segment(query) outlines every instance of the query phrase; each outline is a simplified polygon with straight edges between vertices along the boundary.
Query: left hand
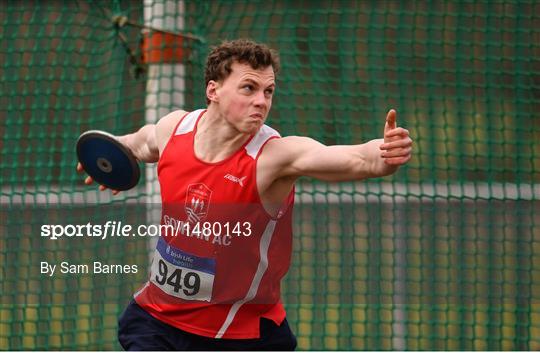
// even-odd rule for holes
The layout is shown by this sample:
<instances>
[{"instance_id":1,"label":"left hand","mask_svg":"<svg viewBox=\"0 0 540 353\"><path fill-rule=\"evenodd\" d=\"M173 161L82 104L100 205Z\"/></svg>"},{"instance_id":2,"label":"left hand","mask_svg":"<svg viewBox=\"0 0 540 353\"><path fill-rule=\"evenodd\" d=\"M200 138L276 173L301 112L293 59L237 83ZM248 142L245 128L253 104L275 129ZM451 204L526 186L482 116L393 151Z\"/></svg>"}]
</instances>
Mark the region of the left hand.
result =
<instances>
[{"instance_id":1,"label":"left hand","mask_svg":"<svg viewBox=\"0 0 540 353\"><path fill-rule=\"evenodd\" d=\"M381 156L387 165L398 166L406 164L412 158L412 144L413 142L409 135L409 131L401 127L397 127L396 120L396 111L392 108L387 114L384 130L384 143L379 147L382 151Z\"/></svg>"}]
</instances>

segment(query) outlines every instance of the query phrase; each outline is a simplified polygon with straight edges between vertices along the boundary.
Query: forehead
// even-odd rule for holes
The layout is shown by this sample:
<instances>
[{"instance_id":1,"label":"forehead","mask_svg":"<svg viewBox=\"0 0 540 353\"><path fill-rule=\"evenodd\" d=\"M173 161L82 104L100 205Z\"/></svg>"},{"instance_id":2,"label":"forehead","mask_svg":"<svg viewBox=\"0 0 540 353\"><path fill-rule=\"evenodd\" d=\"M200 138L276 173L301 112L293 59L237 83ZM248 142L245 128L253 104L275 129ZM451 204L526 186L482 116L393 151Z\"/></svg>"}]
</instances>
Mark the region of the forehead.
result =
<instances>
[{"instance_id":1,"label":"forehead","mask_svg":"<svg viewBox=\"0 0 540 353\"><path fill-rule=\"evenodd\" d=\"M231 73L228 78L232 80L240 80L249 79L257 81L268 84L270 83L274 83L275 77L274 71L271 65L265 68L254 69L248 64L233 62L231 66Z\"/></svg>"}]
</instances>

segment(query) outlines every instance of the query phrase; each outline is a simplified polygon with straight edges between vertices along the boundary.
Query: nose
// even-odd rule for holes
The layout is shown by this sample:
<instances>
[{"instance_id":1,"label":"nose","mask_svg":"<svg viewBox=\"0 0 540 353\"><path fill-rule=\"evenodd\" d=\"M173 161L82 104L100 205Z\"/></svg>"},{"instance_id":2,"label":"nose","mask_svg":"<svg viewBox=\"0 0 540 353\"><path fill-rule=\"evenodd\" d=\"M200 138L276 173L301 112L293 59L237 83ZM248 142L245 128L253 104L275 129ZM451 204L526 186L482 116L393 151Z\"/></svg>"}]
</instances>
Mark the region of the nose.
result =
<instances>
[{"instance_id":1,"label":"nose","mask_svg":"<svg viewBox=\"0 0 540 353\"><path fill-rule=\"evenodd\" d=\"M267 98L266 98L263 90L261 90L257 92L254 97L254 105L258 107L266 107L268 103L267 102Z\"/></svg>"}]
</instances>

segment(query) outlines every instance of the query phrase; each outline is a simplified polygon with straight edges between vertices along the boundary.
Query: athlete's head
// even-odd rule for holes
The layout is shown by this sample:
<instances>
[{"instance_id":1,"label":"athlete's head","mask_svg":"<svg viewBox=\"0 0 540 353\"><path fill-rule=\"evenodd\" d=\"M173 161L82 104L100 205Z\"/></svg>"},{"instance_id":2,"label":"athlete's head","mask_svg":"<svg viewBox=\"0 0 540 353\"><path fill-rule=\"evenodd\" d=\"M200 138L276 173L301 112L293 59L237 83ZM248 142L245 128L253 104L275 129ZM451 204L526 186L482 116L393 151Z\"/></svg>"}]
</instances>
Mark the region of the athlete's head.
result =
<instances>
[{"instance_id":1,"label":"athlete's head","mask_svg":"<svg viewBox=\"0 0 540 353\"><path fill-rule=\"evenodd\" d=\"M234 62L248 65L255 70L264 69L270 67L273 69L274 75L277 75L280 68L279 57L277 52L266 45L246 39L238 39L231 41L223 41L220 45L213 47L207 58L205 69L205 85L208 86L209 81L214 81L219 82L225 80L232 72L232 66ZM211 103L207 96L207 104Z\"/></svg>"},{"instance_id":2,"label":"athlete's head","mask_svg":"<svg viewBox=\"0 0 540 353\"><path fill-rule=\"evenodd\" d=\"M264 123L271 108L273 95L275 88L275 74L279 67L278 54L265 45L242 39L229 42L225 42L212 50L208 57L206 68L206 96L209 107L241 133L253 134L257 132Z\"/></svg>"}]
</instances>

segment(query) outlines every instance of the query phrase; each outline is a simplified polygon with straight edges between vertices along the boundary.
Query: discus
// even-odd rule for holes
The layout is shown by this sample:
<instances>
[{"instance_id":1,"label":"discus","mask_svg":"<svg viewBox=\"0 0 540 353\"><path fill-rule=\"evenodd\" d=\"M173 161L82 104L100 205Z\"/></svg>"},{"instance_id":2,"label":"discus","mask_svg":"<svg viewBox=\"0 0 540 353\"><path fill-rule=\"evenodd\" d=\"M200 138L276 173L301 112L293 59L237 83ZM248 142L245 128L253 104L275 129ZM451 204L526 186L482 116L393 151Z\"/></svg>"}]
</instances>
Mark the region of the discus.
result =
<instances>
[{"instance_id":1,"label":"discus","mask_svg":"<svg viewBox=\"0 0 540 353\"><path fill-rule=\"evenodd\" d=\"M129 149L124 146L112 135L106 132L97 130L91 130L80 135L77 141L76 147L76 151L78 159L86 173L96 182L110 189L122 191L130 189L137 185L140 178L140 171L136 159Z\"/></svg>"}]
</instances>

